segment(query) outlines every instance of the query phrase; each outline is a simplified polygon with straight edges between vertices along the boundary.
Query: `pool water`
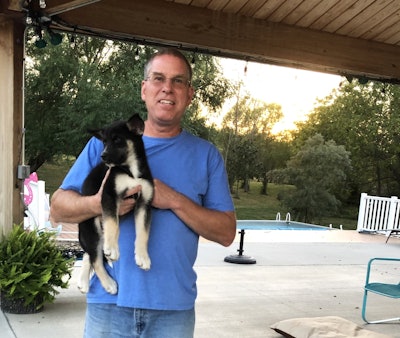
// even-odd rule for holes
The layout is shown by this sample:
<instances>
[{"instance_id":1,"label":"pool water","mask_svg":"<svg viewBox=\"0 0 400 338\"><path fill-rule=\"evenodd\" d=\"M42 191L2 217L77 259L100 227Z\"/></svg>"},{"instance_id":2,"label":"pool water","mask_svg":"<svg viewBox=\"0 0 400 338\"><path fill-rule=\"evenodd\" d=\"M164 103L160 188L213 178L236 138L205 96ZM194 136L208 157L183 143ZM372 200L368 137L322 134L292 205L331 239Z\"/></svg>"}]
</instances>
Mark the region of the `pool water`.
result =
<instances>
[{"instance_id":1,"label":"pool water","mask_svg":"<svg viewBox=\"0 0 400 338\"><path fill-rule=\"evenodd\" d=\"M311 230L324 231L331 229L328 227L293 221L275 220L237 220L237 228L241 230L301 230Z\"/></svg>"}]
</instances>

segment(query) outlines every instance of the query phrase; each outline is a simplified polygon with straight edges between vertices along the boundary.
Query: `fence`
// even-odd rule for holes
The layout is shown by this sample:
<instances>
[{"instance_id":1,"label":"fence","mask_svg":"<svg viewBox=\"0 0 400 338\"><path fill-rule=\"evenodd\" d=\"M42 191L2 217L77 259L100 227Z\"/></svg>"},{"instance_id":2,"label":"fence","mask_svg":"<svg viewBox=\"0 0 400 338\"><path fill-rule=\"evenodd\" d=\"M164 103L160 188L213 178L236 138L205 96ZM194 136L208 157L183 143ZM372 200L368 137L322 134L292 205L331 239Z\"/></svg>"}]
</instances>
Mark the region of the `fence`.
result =
<instances>
[{"instance_id":1,"label":"fence","mask_svg":"<svg viewBox=\"0 0 400 338\"><path fill-rule=\"evenodd\" d=\"M381 232L389 235L392 230L400 229L399 222L400 205L399 207L400 200L396 196L388 197L369 196L365 193L362 193L360 200L357 229L358 232Z\"/></svg>"}]
</instances>

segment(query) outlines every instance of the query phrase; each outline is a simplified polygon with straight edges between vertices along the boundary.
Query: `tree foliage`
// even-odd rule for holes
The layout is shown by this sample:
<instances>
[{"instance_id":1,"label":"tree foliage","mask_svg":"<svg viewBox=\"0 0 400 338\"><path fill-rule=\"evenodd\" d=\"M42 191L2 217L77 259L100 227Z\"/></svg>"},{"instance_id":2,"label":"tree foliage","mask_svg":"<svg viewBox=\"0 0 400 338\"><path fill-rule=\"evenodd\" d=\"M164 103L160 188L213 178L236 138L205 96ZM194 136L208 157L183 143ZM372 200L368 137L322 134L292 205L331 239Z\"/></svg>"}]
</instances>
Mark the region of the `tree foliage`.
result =
<instances>
[{"instance_id":1,"label":"tree foliage","mask_svg":"<svg viewBox=\"0 0 400 338\"><path fill-rule=\"evenodd\" d=\"M277 159L284 163L284 159L280 158L275 149L279 148L283 149L282 144L275 139L272 133L272 128L283 116L280 104L262 102L253 98L247 93L243 98L238 93L237 102L225 116L222 124L223 128L221 136L221 142L227 168L229 180L232 189L235 181L238 185L241 180L246 192L249 188L248 180L253 178L257 178L263 180L263 190L262 192L266 194L267 183L266 172L275 168L275 165L279 165ZM237 91L240 92L238 86Z\"/></svg>"},{"instance_id":2,"label":"tree foliage","mask_svg":"<svg viewBox=\"0 0 400 338\"><path fill-rule=\"evenodd\" d=\"M323 135L325 139L332 139L338 144L344 145L351 154L353 168L349 182L349 188L352 192L352 200L357 203L361 192L380 195L396 195L400 193L400 145L399 141L400 129L400 90L398 86L372 81L361 85L356 79L351 82L344 81L339 89L323 100L315 109L309 117L308 121L299 125L299 131L297 137L297 144L301 145L304 140L317 133Z\"/></svg>"},{"instance_id":3,"label":"tree foliage","mask_svg":"<svg viewBox=\"0 0 400 338\"><path fill-rule=\"evenodd\" d=\"M345 150L344 146L338 145L332 140L326 142L320 133L307 140L304 146L289 160L285 169L277 170L270 172L270 179L279 183L286 183L294 185L296 189L290 192L283 198L283 202L290 210L297 220L299 220L310 223L318 217L333 215L338 209L341 203L338 197L342 195L346 180L347 174L350 169L350 160L349 153Z\"/></svg>"},{"instance_id":4,"label":"tree foliage","mask_svg":"<svg viewBox=\"0 0 400 338\"><path fill-rule=\"evenodd\" d=\"M146 110L140 94L145 62L154 51L152 47L82 36L77 36L73 45L65 38L61 44L56 46L49 45L42 49L36 48L32 42L32 37L28 38L25 84L25 100L26 156L33 172L45 162L57 155L68 155L77 156L90 136L86 131L89 128L98 127L115 120L126 118L136 112L145 118ZM199 117L199 110L205 107L211 111L219 109L231 91L229 82L223 78L216 59L210 56L196 55L193 81L196 91L196 96L185 117L184 127L196 134L206 138L210 134L204 120Z\"/></svg>"}]
</instances>

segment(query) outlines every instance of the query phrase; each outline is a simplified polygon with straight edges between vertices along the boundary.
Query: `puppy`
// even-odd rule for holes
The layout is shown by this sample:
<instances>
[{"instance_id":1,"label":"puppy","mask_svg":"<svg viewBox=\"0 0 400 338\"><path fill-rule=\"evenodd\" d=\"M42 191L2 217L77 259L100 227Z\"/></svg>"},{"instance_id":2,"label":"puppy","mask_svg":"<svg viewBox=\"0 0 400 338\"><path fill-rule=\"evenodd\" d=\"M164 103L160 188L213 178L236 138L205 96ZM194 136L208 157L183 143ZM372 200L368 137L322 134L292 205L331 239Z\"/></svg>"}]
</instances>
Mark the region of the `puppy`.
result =
<instances>
[{"instance_id":1,"label":"puppy","mask_svg":"<svg viewBox=\"0 0 400 338\"><path fill-rule=\"evenodd\" d=\"M136 265L145 270L150 269L151 262L147 251L151 218L151 207L154 191L153 179L147 161L142 137L144 130L144 123L137 113L127 121L119 121L100 129L90 131L94 136L103 141L104 149L101 155L102 162L92 170L85 180L82 189L82 194L87 196L97 194L108 170L109 174L104 184L101 199L101 203L103 211L102 217L91 218L79 224L79 240L82 247L85 252L80 280L78 284L79 289L84 293L88 292L91 267L95 271L104 289L111 294L117 294L117 284L109 275L104 267L103 256L109 261L118 260L119 256L118 238L119 234L119 207L121 202L125 197L126 191L140 184L141 190L136 196L132 196L136 201L134 213L136 226L135 257Z\"/></svg>"}]
</instances>

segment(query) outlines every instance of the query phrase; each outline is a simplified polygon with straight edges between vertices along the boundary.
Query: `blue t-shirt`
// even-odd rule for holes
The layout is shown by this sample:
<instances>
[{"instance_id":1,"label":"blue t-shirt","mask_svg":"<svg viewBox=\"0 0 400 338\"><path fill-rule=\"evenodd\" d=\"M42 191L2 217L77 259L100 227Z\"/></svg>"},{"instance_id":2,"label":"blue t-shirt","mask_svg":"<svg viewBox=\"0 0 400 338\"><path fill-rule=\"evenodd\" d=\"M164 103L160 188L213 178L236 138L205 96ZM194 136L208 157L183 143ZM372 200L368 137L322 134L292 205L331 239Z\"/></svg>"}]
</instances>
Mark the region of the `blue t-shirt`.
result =
<instances>
[{"instance_id":1,"label":"blue t-shirt","mask_svg":"<svg viewBox=\"0 0 400 338\"><path fill-rule=\"evenodd\" d=\"M183 223L172 211L152 208L152 220L149 243L149 255L151 259L151 268L148 272L136 267L134 256L135 229L133 212L120 218L120 259L113 263L113 268L106 267L118 284L118 295L110 295L104 290L96 276L92 278L86 301L93 303L115 303L121 306L161 310L185 310L193 308L197 294L196 281L197 277L193 268L197 255L199 236ZM171 138L161 138L143 137L147 156L152 175L200 205L210 209L221 211L233 211L234 207L230 194L224 162L216 147L204 140L183 131L178 136ZM61 185L61 189L70 189L80 192L82 184L90 170L99 163L104 144L93 137L85 147Z\"/></svg>"}]
</instances>

